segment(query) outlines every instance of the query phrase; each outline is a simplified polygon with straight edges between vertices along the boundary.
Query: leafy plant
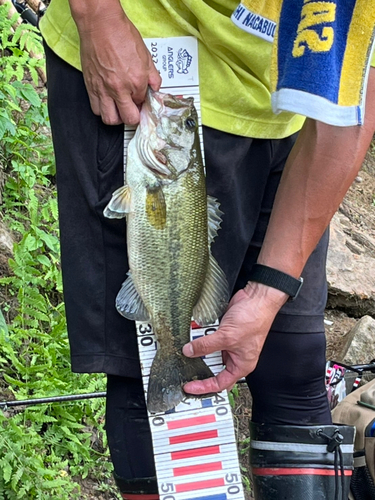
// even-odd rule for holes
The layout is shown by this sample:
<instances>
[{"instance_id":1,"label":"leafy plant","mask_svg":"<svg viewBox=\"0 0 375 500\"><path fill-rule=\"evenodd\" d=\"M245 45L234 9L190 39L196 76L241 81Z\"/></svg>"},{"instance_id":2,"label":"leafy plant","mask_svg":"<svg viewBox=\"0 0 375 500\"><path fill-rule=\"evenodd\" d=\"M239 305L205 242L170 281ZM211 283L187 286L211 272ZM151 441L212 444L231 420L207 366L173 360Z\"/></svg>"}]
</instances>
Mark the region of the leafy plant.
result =
<instances>
[{"instance_id":1,"label":"leafy plant","mask_svg":"<svg viewBox=\"0 0 375 500\"><path fill-rule=\"evenodd\" d=\"M35 91L38 81L36 68L45 61L29 57L28 49L38 53L42 51L41 39L36 29L30 26L20 25L10 37L15 19L7 19L7 6L0 6L0 155L0 167L5 175L1 218L16 237L13 258L9 260L10 276L0 278L0 306L4 314L0 314L0 391L6 393L8 398L24 399L57 395L104 390L104 376L80 375L71 374L59 261L58 212L54 180L55 170L45 94L43 90ZM83 478L90 474L98 475L105 481L110 475L111 466L107 457L103 427L104 400L96 399L67 405L53 404L28 407L20 411L8 410L0 412L0 499L68 499L83 498L76 476Z\"/></svg>"}]
</instances>

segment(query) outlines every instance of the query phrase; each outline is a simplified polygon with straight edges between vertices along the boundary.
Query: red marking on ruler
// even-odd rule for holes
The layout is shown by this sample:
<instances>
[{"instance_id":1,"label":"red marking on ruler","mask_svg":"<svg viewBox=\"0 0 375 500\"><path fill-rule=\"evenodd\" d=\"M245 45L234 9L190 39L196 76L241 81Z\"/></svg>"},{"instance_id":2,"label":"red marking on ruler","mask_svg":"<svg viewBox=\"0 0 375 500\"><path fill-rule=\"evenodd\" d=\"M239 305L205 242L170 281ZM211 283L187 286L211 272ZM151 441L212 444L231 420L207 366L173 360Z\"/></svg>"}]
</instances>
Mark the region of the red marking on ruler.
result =
<instances>
[{"instance_id":1,"label":"red marking on ruler","mask_svg":"<svg viewBox=\"0 0 375 500\"><path fill-rule=\"evenodd\" d=\"M215 413L211 415L201 416L184 419L168 422L167 425L168 429L175 429L192 426L201 425L203 424L216 422L216 418Z\"/></svg>"},{"instance_id":2,"label":"red marking on ruler","mask_svg":"<svg viewBox=\"0 0 375 500\"><path fill-rule=\"evenodd\" d=\"M212 463L187 466L176 468L173 469L173 474L174 476L178 476L208 472L222 470L222 462L212 462Z\"/></svg>"},{"instance_id":3,"label":"red marking on ruler","mask_svg":"<svg viewBox=\"0 0 375 500\"><path fill-rule=\"evenodd\" d=\"M216 430L209 430L211 431L207 431L189 434L171 437L169 439L169 444L171 445L176 444L193 441L200 440L216 438L218 437L218 431Z\"/></svg>"},{"instance_id":4,"label":"red marking on ruler","mask_svg":"<svg viewBox=\"0 0 375 500\"><path fill-rule=\"evenodd\" d=\"M216 487L225 486L225 483L224 478L217 478L219 479L214 479L196 482L176 485L176 491L177 493L182 492L192 491L194 490L210 488Z\"/></svg>"},{"instance_id":5,"label":"red marking on ruler","mask_svg":"<svg viewBox=\"0 0 375 500\"><path fill-rule=\"evenodd\" d=\"M189 458L202 456L214 454L219 454L220 452L220 446L209 446L211 447L206 447L187 450L174 452L171 453L171 459L173 460L177 460Z\"/></svg>"},{"instance_id":6,"label":"red marking on ruler","mask_svg":"<svg viewBox=\"0 0 375 500\"><path fill-rule=\"evenodd\" d=\"M192 329L196 329L203 328L194 321L192 321L191 323L191 327Z\"/></svg>"}]
</instances>

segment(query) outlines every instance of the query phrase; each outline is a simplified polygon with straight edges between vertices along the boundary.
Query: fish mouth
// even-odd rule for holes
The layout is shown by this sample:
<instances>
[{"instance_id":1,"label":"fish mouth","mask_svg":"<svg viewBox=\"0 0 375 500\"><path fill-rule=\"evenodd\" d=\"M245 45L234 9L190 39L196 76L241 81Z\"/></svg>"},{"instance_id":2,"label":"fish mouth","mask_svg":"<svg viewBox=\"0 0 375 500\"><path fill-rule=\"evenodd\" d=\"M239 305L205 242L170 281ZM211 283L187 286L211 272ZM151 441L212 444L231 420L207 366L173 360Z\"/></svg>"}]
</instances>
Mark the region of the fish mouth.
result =
<instances>
[{"instance_id":1,"label":"fish mouth","mask_svg":"<svg viewBox=\"0 0 375 500\"><path fill-rule=\"evenodd\" d=\"M176 138L180 137L181 131L178 124L180 118L193 106L193 98L189 97L185 98L155 91L148 87L146 98L142 106L140 117L140 123L137 129L138 135L138 139L137 143L138 153L144 164L151 172L164 180L175 180L182 173L181 162L178 162L179 167L173 165L171 158L176 158L176 151L184 151L183 147Z\"/></svg>"},{"instance_id":2,"label":"fish mouth","mask_svg":"<svg viewBox=\"0 0 375 500\"><path fill-rule=\"evenodd\" d=\"M140 123L136 133L139 135L137 143L138 153L145 165L156 175L163 178L175 178L177 173L176 169L172 166L168 164L168 159L166 155L162 150L166 148L171 149L180 147L178 145L170 144L157 133L157 127L161 120L161 116L165 108L164 100L166 95L155 91L148 87L145 101L142 106Z\"/></svg>"}]
</instances>

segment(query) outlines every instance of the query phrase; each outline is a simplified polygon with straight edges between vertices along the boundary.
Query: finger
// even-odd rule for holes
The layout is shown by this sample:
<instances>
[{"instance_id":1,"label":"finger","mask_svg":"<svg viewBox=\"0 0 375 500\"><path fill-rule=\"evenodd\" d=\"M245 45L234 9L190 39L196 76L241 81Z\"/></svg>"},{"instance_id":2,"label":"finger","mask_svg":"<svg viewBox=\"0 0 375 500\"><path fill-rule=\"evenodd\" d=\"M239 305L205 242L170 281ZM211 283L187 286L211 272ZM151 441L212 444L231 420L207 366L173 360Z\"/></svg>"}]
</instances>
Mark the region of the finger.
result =
<instances>
[{"instance_id":1,"label":"finger","mask_svg":"<svg viewBox=\"0 0 375 500\"><path fill-rule=\"evenodd\" d=\"M96 95L88 93L89 96L90 104L92 110L95 115L99 116L101 115L100 108L100 101L98 97Z\"/></svg>"},{"instance_id":2,"label":"finger","mask_svg":"<svg viewBox=\"0 0 375 500\"><path fill-rule=\"evenodd\" d=\"M159 73L155 67L150 73L149 79L148 83L151 88L155 91L159 91L162 81L161 77Z\"/></svg>"},{"instance_id":3,"label":"finger","mask_svg":"<svg viewBox=\"0 0 375 500\"><path fill-rule=\"evenodd\" d=\"M131 94L131 97L133 101L136 105L140 105L145 101L148 85L146 82L145 84L140 87L135 88Z\"/></svg>"},{"instance_id":4,"label":"finger","mask_svg":"<svg viewBox=\"0 0 375 500\"><path fill-rule=\"evenodd\" d=\"M123 123L115 103L112 98L106 96L102 96L99 103L100 107L100 114L104 123L108 125L117 125Z\"/></svg>"},{"instance_id":5,"label":"finger","mask_svg":"<svg viewBox=\"0 0 375 500\"><path fill-rule=\"evenodd\" d=\"M187 357L198 357L213 353L214 352L223 350L228 347L224 342L224 339L219 330L218 329L215 333L201 337L190 342L184 345L182 350L183 354Z\"/></svg>"},{"instance_id":6,"label":"finger","mask_svg":"<svg viewBox=\"0 0 375 500\"><path fill-rule=\"evenodd\" d=\"M139 123L140 117L139 109L130 96L126 98L121 100L116 100L116 104L118 109L119 114L121 118L122 122L128 125L136 125Z\"/></svg>"},{"instance_id":7,"label":"finger","mask_svg":"<svg viewBox=\"0 0 375 500\"><path fill-rule=\"evenodd\" d=\"M231 374L227 369L223 369L216 377L212 377L204 380L196 381L189 382L184 385L183 389L186 393L200 395L212 393L217 393L223 391L223 390L232 388L239 378L237 375Z\"/></svg>"}]
</instances>

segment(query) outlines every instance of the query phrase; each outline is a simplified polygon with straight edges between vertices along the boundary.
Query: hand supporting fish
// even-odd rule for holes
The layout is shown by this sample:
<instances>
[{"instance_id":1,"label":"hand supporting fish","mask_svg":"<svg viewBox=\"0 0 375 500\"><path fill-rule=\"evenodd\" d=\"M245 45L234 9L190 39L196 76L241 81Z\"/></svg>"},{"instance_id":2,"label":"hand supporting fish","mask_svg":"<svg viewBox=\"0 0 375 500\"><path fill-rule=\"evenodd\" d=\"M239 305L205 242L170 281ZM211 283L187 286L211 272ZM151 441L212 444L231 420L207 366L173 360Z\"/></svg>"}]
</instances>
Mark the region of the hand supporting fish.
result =
<instances>
[{"instance_id":1,"label":"hand supporting fish","mask_svg":"<svg viewBox=\"0 0 375 500\"><path fill-rule=\"evenodd\" d=\"M128 319L151 322L158 341L158 349L151 368L147 404L150 412L160 412L173 408L186 396L183 387L186 382L214 377L212 373L201 358L186 358L182 353L182 348L190 339L190 325L192 316L199 325L210 324L226 310L228 299L228 286L224 274L210 252L210 246L220 226L221 214L216 200L207 196L198 132L198 119L192 98L178 98L171 95L154 92L149 89L140 114L140 123L133 138L129 143L125 185L114 193L104 212L107 217L116 218L127 217L127 235L130 272L116 299L116 306L119 312Z\"/></svg>"},{"instance_id":2,"label":"hand supporting fish","mask_svg":"<svg viewBox=\"0 0 375 500\"><path fill-rule=\"evenodd\" d=\"M227 310L220 322L219 328L214 334L196 339L184 346L183 351L184 355L191 357L204 356L217 351L222 351L225 368L217 376L205 380L188 382L184 387L185 392L196 396L208 393L219 392L225 389L231 389L238 380L245 377L255 369L263 346L276 314L289 297L285 293L273 288L257 283L249 282L245 288L240 290L232 297Z\"/></svg>"}]
</instances>

